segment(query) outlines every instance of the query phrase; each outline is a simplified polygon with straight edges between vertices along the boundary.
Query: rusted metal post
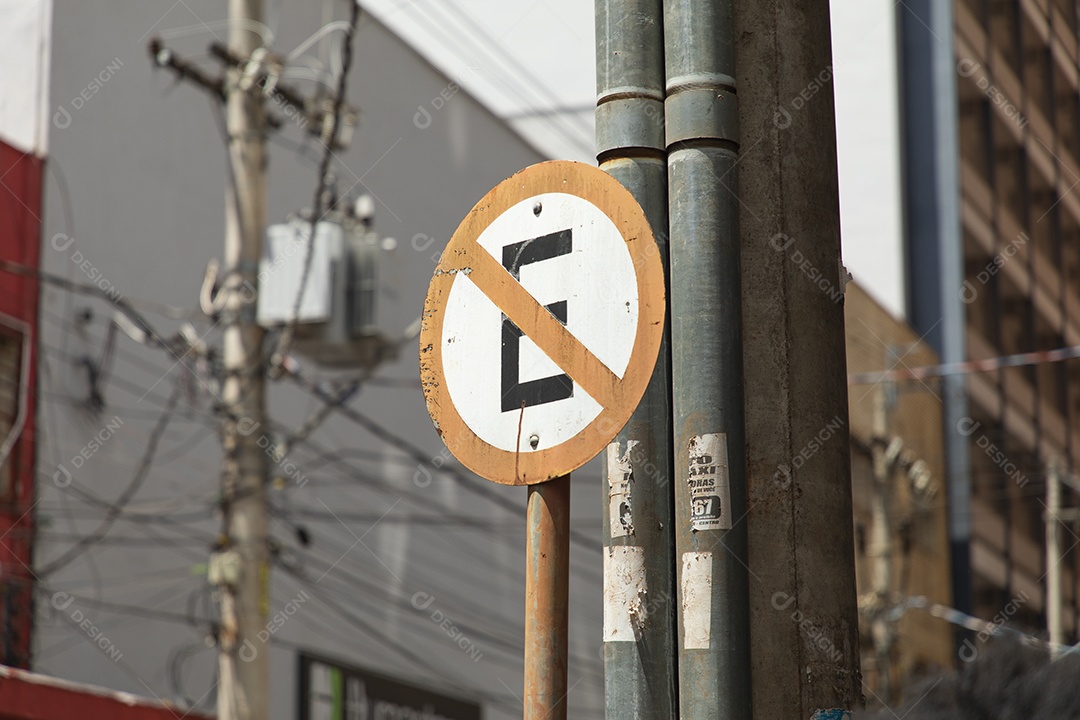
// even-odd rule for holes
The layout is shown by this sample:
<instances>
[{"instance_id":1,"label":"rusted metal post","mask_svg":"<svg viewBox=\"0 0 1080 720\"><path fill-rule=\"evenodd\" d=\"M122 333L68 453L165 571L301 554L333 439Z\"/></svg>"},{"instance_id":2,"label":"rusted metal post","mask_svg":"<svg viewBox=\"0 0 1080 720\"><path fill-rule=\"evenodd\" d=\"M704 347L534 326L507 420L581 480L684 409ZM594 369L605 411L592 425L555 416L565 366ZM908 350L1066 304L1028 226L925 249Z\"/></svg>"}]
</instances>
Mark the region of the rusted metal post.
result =
<instances>
[{"instance_id":1,"label":"rusted metal post","mask_svg":"<svg viewBox=\"0 0 1080 720\"><path fill-rule=\"evenodd\" d=\"M527 565L526 588L524 720L567 720L567 704L569 541L570 478L568 474L543 483L529 486L527 514Z\"/></svg>"}]
</instances>

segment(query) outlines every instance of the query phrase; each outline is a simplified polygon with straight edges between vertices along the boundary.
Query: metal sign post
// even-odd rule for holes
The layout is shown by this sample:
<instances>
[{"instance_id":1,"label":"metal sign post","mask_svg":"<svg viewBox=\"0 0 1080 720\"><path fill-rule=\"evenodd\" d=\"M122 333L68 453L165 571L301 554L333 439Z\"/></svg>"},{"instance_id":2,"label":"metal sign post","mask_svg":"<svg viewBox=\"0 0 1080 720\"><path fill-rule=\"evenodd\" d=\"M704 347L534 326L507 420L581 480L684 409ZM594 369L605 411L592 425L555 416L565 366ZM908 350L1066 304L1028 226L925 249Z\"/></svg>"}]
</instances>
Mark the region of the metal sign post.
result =
<instances>
[{"instance_id":1,"label":"metal sign post","mask_svg":"<svg viewBox=\"0 0 1080 720\"><path fill-rule=\"evenodd\" d=\"M650 381L662 337L665 315L664 275L657 244L641 207L620 183L598 169L580 163L556 161L534 165L499 184L473 208L448 243L429 287L420 337L421 382L433 424L457 460L480 476L503 485L528 485L525 718L566 718L569 551L569 474L597 455L629 419Z\"/></svg>"},{"instance_id":2,"label":"metal sign post","mask_svg":"<svg viewBox=\"0 0 1080 720\"><path fill-rule=\"evenodd\" d=\"M567 718L569 537L570 474L528 487L525 653L525 718Z\"/></svg>"}]
</instances>

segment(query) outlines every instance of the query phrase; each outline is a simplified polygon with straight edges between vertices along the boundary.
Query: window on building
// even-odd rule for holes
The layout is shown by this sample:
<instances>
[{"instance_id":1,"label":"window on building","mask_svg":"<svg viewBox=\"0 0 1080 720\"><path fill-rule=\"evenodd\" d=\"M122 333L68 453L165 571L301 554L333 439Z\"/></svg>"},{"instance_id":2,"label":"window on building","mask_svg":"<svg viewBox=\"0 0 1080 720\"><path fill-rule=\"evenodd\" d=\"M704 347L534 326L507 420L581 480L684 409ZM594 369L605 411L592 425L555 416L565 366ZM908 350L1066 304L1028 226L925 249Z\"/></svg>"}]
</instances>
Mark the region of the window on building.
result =
<instances>
[{"instance_id":1,"label":"window on building","mask_svg":"<svg viewBox=\"0 0 1080 720\"><path fill-rule=\"evenodd\" d=\"M12 433L18 430L15 426L18 419L21 392L26 391L21 388L21 362L23 346L23 335L16 331L0 327L0 452L13 441ZM0 467L0 498L10 497L14 479L14 472L17 450L13 445L6 459Z\"/></svg>"}]
</instances>

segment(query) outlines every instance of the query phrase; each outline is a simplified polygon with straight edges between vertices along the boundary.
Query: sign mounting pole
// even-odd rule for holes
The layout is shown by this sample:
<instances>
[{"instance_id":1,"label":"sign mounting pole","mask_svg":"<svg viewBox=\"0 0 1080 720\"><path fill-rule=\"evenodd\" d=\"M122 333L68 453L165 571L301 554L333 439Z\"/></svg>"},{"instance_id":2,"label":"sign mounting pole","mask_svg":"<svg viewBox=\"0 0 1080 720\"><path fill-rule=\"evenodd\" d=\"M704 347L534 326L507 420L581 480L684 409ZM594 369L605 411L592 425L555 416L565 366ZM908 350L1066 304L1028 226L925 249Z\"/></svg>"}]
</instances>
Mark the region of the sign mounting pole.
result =
<instances>
[{"instance_id":1,"label":"sign mounting pole","mask_svg":"<svg viewBox=\"0 0 1080 720\"><path fill-rule=\"evenodd\" d=\"M568 474L528 488L525 644L525 682L524 686L525 720L566 720L567 711L569 540L570 478Z\"/></svg>"},{"instance_id":2,"label":"sign mounting pole","mask_svg":"<svg viewBox=\"0 0 1080 720\"><path fill-rule=\"evenodd\" d=\"M428 290L419 342L421 384L434 426L456 459L478 475L505 485L528 485L524 706L525 720L566 720L567 694L570 473L598 455L627 422L648 387L660 349L665 323L664 273L660 251L644 211L627 189L605 172L581 163L554 161L532 166L497 185L469 212L445 248Z\"/></svg>"}]
</instances>

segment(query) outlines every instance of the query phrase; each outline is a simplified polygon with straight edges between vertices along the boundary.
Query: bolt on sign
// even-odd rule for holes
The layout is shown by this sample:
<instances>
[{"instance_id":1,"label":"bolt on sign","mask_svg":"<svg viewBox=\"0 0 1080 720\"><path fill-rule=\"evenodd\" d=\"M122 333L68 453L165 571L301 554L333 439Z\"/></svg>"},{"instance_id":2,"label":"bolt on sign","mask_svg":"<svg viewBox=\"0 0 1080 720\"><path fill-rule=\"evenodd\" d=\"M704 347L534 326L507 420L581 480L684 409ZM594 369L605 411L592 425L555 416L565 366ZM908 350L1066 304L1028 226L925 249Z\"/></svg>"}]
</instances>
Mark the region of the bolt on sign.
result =
<instances>
[{"instance_id":1,"label":"bolt on sign","mask_svg":"<svg viewBox=\"0 0 1080 720\"><path fill-rule=\"evenodd\" d=\"M431 419L450 451L469 469L488 480L511 485L531 485L570 473L597 455L624 425L644 394L658 354L665 317L664 277L660 254L646 217L633 196L607 173L581 163L554 160L529 167L496 186L468 214L448 243L432 280L425 304L420 341L421 380Z\"/></svg>"}]
</instances>

